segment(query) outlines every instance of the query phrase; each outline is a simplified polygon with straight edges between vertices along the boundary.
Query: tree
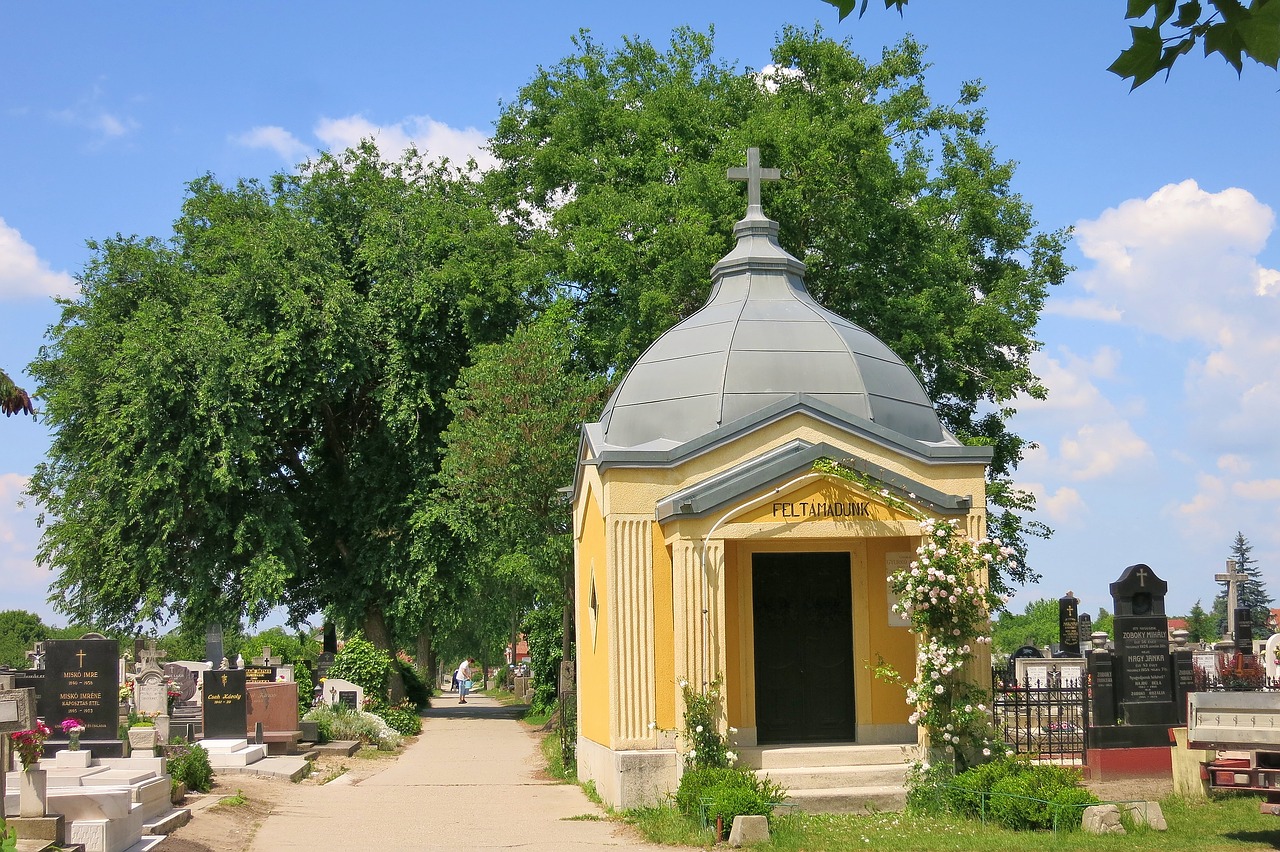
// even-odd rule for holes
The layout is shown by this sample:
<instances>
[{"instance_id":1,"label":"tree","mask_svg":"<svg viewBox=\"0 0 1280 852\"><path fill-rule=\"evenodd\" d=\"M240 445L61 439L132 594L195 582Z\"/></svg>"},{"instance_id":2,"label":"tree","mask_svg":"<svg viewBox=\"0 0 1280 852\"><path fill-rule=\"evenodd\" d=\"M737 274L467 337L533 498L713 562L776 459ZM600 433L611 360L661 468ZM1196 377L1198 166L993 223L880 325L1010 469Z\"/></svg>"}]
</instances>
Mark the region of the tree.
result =
<instances>
[{"instance_id":1,"label":"tree","mask_svg":"<svg viewBox=\"0 0 1280 852\"><path fill-rule=\"evenodd\" d=\"M298 621L321 608L387 650L395 632L413 632L432 601L437 566L414 558L412 516L429 497L449 412L443 402L473 344L504 337L538 282L522 280L519 246L482 197L473 174L410 154L398 164L386 164L368 142L339 156L322 156L295 174L223 186L210 176L193 182L170 241L119 237L92 244L95 255L81 275L81 298L66 302L50 343L33 365L55 434L48 460L37 467L29 489L44 507L40 560L58 570L52 597L63 612L121 626L176 616L191 625L259 619L274 606L285 606Z\"/></svg>"},{"instance_id":2,"label":"tree","mask_svg":"<svg viewBox=\"0 0 1280 852\"><path fill-rule=\"evenodd\" d=\"M1217 629L1217 620L1204 610L1199 599L1197 600L1191 609L1187 617L1188 641L1194 643L1215 642L1221 636L1221 632Z\"/></svg>"},{"instance_id":3,"label":"tree","mask_svg":"<svg viewBox=\"0 0 1280 852\"><path fill-rule=\"evenodd\" d=\"M1007 611L1001 612L992 629L993 648L997 651L1004 654L1010 654L1018 648L1027 644L1040 648L1059 642L1059 602L1055 599L1045 598L1029 602L1020 616Z\"/></svg>"},{"instance_id":4,"label":"tree","mask_svg":"<svg viewBox=\"0 0 1280 852\"><path fill-rule=\"evenodd\" d=\"M579 350L586 367L613 376L626 369L656 336L703 304L709 288L709 268L732 246L732 225L744 212L741 188L725 180L725 168L739 164L748 146L760 147L765 163L782 168L783 180L765 188L765 208L782 226L781 243L808 265L807 284L819 301L873 331L917 371L947 427L966 443L991 445L996 455L990 468L991 530L1020 553L1012 575L991 578L997 591L1035 576L1025 564L1025 535L1048 532L1022 516L1034 503L1009 481L1027 443L1007 428L1011 400L1021 392L1039 398L1046 392L1029 368L1029 356L1039 345L1033 331L1049 287L1064 279L1064 232L1037 233L1028 205L1010 189L1013 169L984 137L978 86L966 85L956 106L935 106L924 91L922 48L909 38L871 65L820 33L787 28L773 50L773 63L784 70L767 78L715 61L711 36L679 29L666 53L641 40L607 52L582 32L573 55L538 73L501 115L491 149L501 164L489 183L548 259L551 278L575 304L586 337Z\"/></svg>"},{"instance_id":5,"label":"tree","mask_svg":"<svg viewBox=\"0 0 1280 852\"><path fill-rule=\"evenodd\" d=\"M476 348L473 363L461 371L456 387L446 397L453 416L444 434L445 448L439 476L441 499L433 504L458 536L470 543L473 568L490 602L505 601L509 641L514 645L522 615L532 608L535 597L562 614L562 653L567 657L572 611L571 511L559 491L573 481L581 424L595 417L603 403L607 385L604 377L575 369L574 356L583 333L567 301L556 302L531 322L518 328L506 342Z\"/></svg>"},{"instance_id":6,"label":"tree","mask_svg":"<svg viewBox=\"0 0 1280 852\"><path fill-rule=\"evenodd\" d=\"M1249 0L1248 6L1241 0L1187 0L1128 0L1125 19L1136 20L1153 14L1151 26L1131 26L1132 45L1121 52L1108 70L1125 79L1133 78L1133 90L1162 71L1168 76L1177 59L1202 44L1205 57L1217 53L1241 75L1243 58L1247 57L1274 70L1280 61L1280 4L1266 0ZM860 18L866 11L869 0L824 0L839 9L842 22L857 7ZM895 8L901 13L910 0L885 0L885 8Z\"/></svg>"},{"instance_id":7,"label":"tree","mask_svg":"<svg viewBox=\"0 0 1280 852\"><path fill-rule=\"evenodd\" d=\"M27 668L29 663L26 653L34 648L34 644L49 638L49 629L36 614L23 610L0 610L0 665L23 669Z\"/></svg>"},{"instance_id":8,"label":"tree","mask_svg":"<svg viewBox=\"0 0 1280 852\"><path fill-rule=\"evenodd\" d=\"M1272 598L1268 592L1256 560L1251 557L1252 546L1239 530L1230 548L1229 559L1236 563L1236 571L1245 575L1245 579L1238 582L1236 607L1250 610L1253 634L1261 639L1271 635L1271 610ZM1214 599L1214 615L1219 637L1227 635L1228 622L1227 615L1227 582L1221 582L1222 589Z\"/></svg>"},{"instance_id":9,"label":"tree","mask_svg":"<svg viewBox=\"0 0 1280 852\"><path fill-rule=\"evenodd\" d=\"M27 414L35 417L35 412L32 400L28 392L16 385L4 371L0 369L0 409L7 417L17 414Z\"/></svg>"}]
</instances>

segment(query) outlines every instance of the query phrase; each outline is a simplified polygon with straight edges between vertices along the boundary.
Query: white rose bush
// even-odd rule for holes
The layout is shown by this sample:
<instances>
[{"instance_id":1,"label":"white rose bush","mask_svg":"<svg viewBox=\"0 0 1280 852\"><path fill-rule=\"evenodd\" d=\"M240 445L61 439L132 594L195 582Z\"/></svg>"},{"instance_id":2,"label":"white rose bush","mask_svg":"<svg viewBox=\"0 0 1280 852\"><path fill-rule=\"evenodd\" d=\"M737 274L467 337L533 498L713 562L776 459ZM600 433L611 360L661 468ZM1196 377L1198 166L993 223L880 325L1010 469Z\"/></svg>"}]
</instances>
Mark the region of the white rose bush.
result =
<instances>
[{"instance_id":1,"label":"white rose bush","mask_svg":"<svg viewBox=\"0 0 1280 852\"><path fill-rule=\"evenodd\" d=\"M909 721L925 728L935 755L945 756L956 772L1004 752L1003 742L994 736L989 706L990 694L963 675L964 666L973 659L975 646L989 643L990 616L1004 602L985 582L990 568L1001 568L1015 552L997 540L972 541L954 520L921 520L921 543L915 560L886 579L898 599L893 609L909 618L911 631L918 636L915 679L908 681L882 662L876 673L883 678L904 685L912 711Z\"/></svg>"}]
</instances>

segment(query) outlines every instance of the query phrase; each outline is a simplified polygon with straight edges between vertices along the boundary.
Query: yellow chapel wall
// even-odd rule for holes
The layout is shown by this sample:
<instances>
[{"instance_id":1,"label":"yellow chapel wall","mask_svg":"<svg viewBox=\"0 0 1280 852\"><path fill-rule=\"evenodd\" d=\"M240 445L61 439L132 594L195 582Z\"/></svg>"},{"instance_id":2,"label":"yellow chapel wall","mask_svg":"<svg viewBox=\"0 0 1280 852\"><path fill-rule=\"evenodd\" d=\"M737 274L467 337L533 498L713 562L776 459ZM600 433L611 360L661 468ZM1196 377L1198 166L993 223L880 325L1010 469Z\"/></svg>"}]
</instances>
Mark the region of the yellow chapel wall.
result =
<instances>
[{"instance_id":1,"label":"yellow chapel wall","mask_svg":"<svg viewBox=\"0 0 1280 852\"><path fill-rule=\"evenodd\" d=\"M609 665L609 641L611 614L608 607L608 576L606 554L605 521L593 489L589 489L584 502L577 551L576 604L578 691L580 728L582 736L604 746L610 746ZM591 611L592 579L594 578L597 610L594 624Z\"/></svg>"},{"instance_id":2,"label":"yellow chapel wall","mask_svg":"<svg viewBox=\"0 0 1280 852\"><path fill-rule=\"evenodd\" d=\"M653 528L653 618L655 698L656 726L664 731L676 728L676 699L675 644L673 566L671 550L666 546L660 525L654 523Z\"/></svg>"}]
</instances>

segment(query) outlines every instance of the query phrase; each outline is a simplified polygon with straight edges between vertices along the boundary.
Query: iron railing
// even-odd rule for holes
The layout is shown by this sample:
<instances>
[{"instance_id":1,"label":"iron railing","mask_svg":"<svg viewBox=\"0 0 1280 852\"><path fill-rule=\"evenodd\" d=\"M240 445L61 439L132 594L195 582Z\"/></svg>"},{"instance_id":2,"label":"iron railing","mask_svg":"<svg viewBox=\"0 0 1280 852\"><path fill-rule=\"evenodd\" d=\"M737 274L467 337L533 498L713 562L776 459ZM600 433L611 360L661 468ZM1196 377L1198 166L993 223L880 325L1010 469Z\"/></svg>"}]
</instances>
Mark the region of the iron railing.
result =
<instances>
[{"instance_id":1,"label":"iron railing","mask_svg":"<svg viewBox=\"0 0 1280 852\"><path fill-rule=\"evenodd\" d=\"M1086 756L1086 733L1089 723L1089 692L1086 681L1064 679L1052 671L1045 680L1025 678L1022 682L1006 682L1001 671L993 670L993 720L1007 747L1017 753L1032 755L1043 761L1084 764Z\"/></svg>"}]
</instances>

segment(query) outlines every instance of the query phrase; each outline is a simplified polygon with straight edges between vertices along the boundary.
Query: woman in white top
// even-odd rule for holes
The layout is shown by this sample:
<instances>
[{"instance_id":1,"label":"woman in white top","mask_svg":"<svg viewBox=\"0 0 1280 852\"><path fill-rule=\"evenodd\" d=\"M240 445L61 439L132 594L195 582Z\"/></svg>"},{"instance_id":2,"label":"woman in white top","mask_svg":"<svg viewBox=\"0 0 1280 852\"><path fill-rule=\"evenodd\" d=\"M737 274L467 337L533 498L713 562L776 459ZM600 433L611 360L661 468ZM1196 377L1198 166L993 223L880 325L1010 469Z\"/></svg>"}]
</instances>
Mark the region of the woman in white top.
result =
<instances>
[{"instance_id":1,"label":"woman in white top","mask_svg":"<svg viewBox=\"0 0 1280 852\"><path fill-rule=\"evenodd\" d=\"M460 698L458 703L463 704L467 703L466 698L469 691L469 683L471 675L471 670L470 665L473 661L473 658L467 658L462 661L456 672L456 676Z\"/></svg>"}]
</instances>

